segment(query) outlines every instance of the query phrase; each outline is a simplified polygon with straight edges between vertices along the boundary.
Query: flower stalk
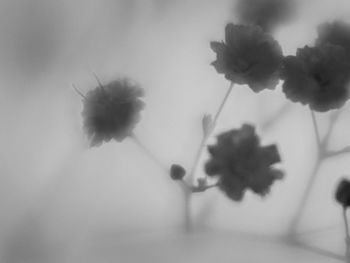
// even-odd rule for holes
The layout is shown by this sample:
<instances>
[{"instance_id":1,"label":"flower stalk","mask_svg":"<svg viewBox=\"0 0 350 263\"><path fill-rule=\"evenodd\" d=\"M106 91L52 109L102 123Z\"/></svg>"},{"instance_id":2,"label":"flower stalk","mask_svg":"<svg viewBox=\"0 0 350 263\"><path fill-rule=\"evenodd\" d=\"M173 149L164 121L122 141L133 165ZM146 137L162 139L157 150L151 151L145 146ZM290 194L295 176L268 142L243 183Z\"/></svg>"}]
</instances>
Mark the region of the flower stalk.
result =
<instances>
[{"instance_id":1,"label":"flower stalk","mask_svg":"<svg viewBox=\"0 0 350 263\"><path fill-rule=\"evenodd\" d=\"M160 168L164 171L168 173L168 169L149 149L133 132L130 136L130 137L135 144L139 147L146 156Z\"/></svg>"},{"instance_id":2,"label":"flower stalk","mask_svg":"<svg viewBox=\"0 0 350 263\"><path fill-rule=\"evenodd\" d=\"M345 237L346 255L346 262L350 263L350 239L349 226L347 216L347 210L346 206L343 206L342 210L343 218L345 229Z\"/></svg>"},{"instance_id":3,"label":"flower stalk","mask_svg":"<svg viewBox=\"0 0 350 263\"><path fill-rule=\"evenodd\" d=\"M226 104L234 86L234 82L231 82L229 87L215 115L213 120L209 123L209 129L205 132L204 132L199 146L197 150L193 164L190 171L188 175L188 180L192 185L197 169L198 165L202 155L207 143L207 141L215 129L216 125L225 105ZM198 186L191 186L184 183L188 186L185 187L185 200L184 223L186 232L191 232L193 228L190 215L191 207L191 201L192 193L197 192L202 192L214 186L208 186L204 187Z\"/></svg>"},{"instance_id":4,"label":"flower stalk","mask_svg":"<svg viewBox=\"0 0 350 263\"><path fill-rule=\"evenodd\" d=\"M350 153L350 147L346 147L340 150L332 151L333 150L328 150L328 146L331 135L335 124L339 116L338 112L332 119L331 117L331 122L328 128L326 135L321 139L319 128L316 117L315 112L311 109L311 117L314 129L316 139L317 147L317 157L306 187L302 195L302 197L297 208L296 213L291 223L290 232L293 236L296 232L300 221L303 215L304 211L309 199L311 192L316 180L319 171L324 161L325 161L331 158L345 154Z\"/></svg>"},{"instance_id":5,"label":"flower stalk","mask_svg":"<svg viewBox=\"0 0 350 263\"><path fill-rule=\"evenodd\" d=\"M313 123L314 131L316 139L317 147L317 158L313 168L306 187L302 195L301 201L300 201L296 211L296 213L293 219L291 224L290 231L294 235L296 231L299 224L299 222L304 212L306 205L308 201L314 184L319 170L322 164L322 162L324 158L323 149L322 145L324 145L324 141L321 141L320 133L319 130L316 117L314 111L310 109L312 122Z\"/></svg>"}]
</instances>

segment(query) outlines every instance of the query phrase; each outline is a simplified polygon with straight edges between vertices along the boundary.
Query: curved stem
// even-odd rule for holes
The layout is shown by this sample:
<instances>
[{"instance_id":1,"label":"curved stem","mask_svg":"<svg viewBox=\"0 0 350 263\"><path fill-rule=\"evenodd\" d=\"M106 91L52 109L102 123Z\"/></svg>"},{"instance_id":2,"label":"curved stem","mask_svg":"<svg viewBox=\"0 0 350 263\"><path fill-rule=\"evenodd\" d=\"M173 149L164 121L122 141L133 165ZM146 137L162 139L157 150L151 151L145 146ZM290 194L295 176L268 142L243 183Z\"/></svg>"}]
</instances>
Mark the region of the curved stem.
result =
<instances>
[{"instance_id":1,"label":"curved stem","mask_svg":"<svg viewBox=\"0 0 350 263\"><path fill-rule=\"evenodd\" d=\"M349 230L349 226L347 218L346 207L343 207L343 217L345 229L345 237L346 253L346 261L349 262L350 262L350 249L349 245L350 239Z\"/></svg>"},{"instance_id":2,"label":"curved stem","mask_svg":"<svg viewBox=\"0 0 350 263\"><path fill-rule=\"evenodd\" d=\"M297 228L299 224L299 222L303 214L307 203L311 193L312 187L314 183L317 176L317 174L321 166L321 162L319 158L315 164L313 168L312 172L306 187L304 191L300 202L297 208L296 213L292 221L290 229L292 233L295 233Z\"/></svg>"},{"instance_id":3,"label":"curved stem","mask_svg":"<svg viewBox=\"0 0 350 263\"><path fill-rule=\"evenodd\" d=\"M214 130L216 126L218 120L227 101L232 91L234 85L232 81L219 107L211 124L210 131L210 132L204 134L202 138L199 146L197 150L193 164L190 171L188 175L188 180L192 183L201 157L206 145L208 139ZM193 191L189 191L187 194L186 192L185 201L184 224L187 231L191 231L192 227L191 216L190 218L190 213L191 207L190 209L191 198Z\"/></svg>"},{"instance_id":4,"label":"curved stem","mask_svg":"<svg viewBox=\"0 0 350 263\"><path fill-rule=\"evenodd\" d=\"M168 173L168 168L154 155L134 133L133 132L130 136L136 144L149 159L153 161L156 165L164 171Z\"/></svg>"},{"instance_id":5,"label":"curved stem","mask_svg":"<svg viewBox=\"0 0 350 263\"><path fill-rule=\"evenodd\" d=\"M300 220L302 216L306 205L309 199L311 192L313 186L319 170L323 160L321 150L322 152L322 143L319 130L317 123L316 117L314 111L311 110L311 116L315 134L316 138L317 148L317 159L314 166L310 177L306 187L302 195L302 197L296 211L296 213L292 221L290 229L290 232L294 234L295 233L298 226Z\"/></svg>"},{"instance_id":6,"label":"curved stem","mask_svg":"<svg viewBox=\"0 0 350 263\"><path fill-rule=\"evenodd\" d=\"M235 83L231 82L229 87L221 104L220 105L218 110L217 113L216 113L214 118L212 127L212 131L214 130L217 122L224 107L228 99L230 94L231 94L234 84Z\"/></svg>"},{"instance_id":7,"label":"curved stem","mask_svg":"<svg viewBox=\"0 0 350 263\"><path fill-rule=\"evenodd\" d=\"M315 113L313 110L310 110L313 124L314 129L316 138L316 141L318 146L318 150L320 150L322 142L321 141L320 133L318 127L316 118Z\"/></svg>"},{"instance_id":8,"label":"curved stem","mask_svg":"<svg viewBox=\"0 0 350 263\"><path fill-rule=\"evenodd\" d=\"M232 81L219 107L211 124L211 127L210 132L206 133L202 138L195 157L194 162L191 168L189 175L189 180L192 181L195 174L198 165L202 154L206 145L208 139L214 130L216 126L218 120L227 101L232 91L234 85Z\"/></svg>"}]
</instances>

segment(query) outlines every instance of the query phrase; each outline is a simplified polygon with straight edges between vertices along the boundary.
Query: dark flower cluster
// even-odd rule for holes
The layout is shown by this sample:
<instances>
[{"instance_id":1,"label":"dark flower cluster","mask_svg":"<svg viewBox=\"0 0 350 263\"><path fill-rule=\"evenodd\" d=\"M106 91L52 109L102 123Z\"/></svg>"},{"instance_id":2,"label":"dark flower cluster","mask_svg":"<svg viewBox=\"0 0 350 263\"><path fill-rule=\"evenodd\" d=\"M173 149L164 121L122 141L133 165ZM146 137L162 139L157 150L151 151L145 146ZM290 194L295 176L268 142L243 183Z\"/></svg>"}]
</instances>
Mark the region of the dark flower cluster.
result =
<instances>
[{"instance_id":1,"label":"dark flower cluster","mask_svg":"<svg viewBox=\"0 0 350 263\"><path fill-rule=\"evenodd\" d=\"M288 21L293 17L295 6L294 0L237 0L235 8L235 13L238 17L239 21L244 24L257 25L261 27L264 31L270 32L274 30L277 26Z\"/></svg>"},{"instance_id":2,"label":"dark flower cluster","mask_svg":"<svg viewBox=\"0 0 350 263\"><path fill-rule=\"evenodd\" d=\"M206 163L205 170L208 175L218 178L218 186L227 196L233 200L238 201L242 200L245 192L248 189L259 195L263 196L267 194L275 180L283 179L283 172L273 167L273 165L280 162L280 156L275 145L265 146L261 146L259 137L256 135L254 126L245 124L239 129L234 129L219 135L217 139L217 144L207 148L211 156L210 160Z\"/></svg>"},{"instance_id":3,"label":"dark flower cluster","mask_svg":"<svg viewBox=\"0 0 350 263\"><path fill-rule=\"evenodd\" d=\"M345 208L349 207L350 205L350 182L346 179L342 179L339 184L336 190L335 197L336 201Z\"/></svg>"},{"instance_id":4,"label":"dark flower cluster","mask_svg":"<svg viewBox=\"0 0 350 263\"><path fill-rule=\"evenodd\" d=\"M343 106L348 98L348 86L350 78L350 62L347 58L345 49L340 46L327 43L312 47L307 46L297 50L296 56L289 56L284 59L282 74L282 78L284 79L283 90L286 96L294 102L298 102L309 105L312 110L323 112Z\"/></svg>"},{"instance_id":5,"label":"dark flower cluster","mask_svg":"<svg viewBox=\"0 0 350 263\"><path fill-rule=\"evenodd\" d=\"M211 48L216 53L217 59L212 64L218 73L224 74L226 79L238 84L247 84L254 92L258 92L268 87L272 89L278 84L278 70L283 57L281 48L277 41L269 34L265 33L260 27L249 25L241 25L227 24L225 31L225 42L211 42Z\"/></svg>"},{"instance_id":6,"label":"dark flower cluster","mask_svg":"<svg viewBox=\"0 0 350 263\"><path fill-rule=\"evenodd\" d=\"M138 121L140 117L140 112L144 106L144 102L140 99L143 95L143 89L133 84L128 79L119 79L121 80L114 81L106 85L101 85L90 91L86 95L84 99L84 108L82 114L84 119L83 126L91 141L91 146L98 146L113 139L117 141L122 141L128 136L130 136L135 125Z\"/></svg>"}]
</instances>

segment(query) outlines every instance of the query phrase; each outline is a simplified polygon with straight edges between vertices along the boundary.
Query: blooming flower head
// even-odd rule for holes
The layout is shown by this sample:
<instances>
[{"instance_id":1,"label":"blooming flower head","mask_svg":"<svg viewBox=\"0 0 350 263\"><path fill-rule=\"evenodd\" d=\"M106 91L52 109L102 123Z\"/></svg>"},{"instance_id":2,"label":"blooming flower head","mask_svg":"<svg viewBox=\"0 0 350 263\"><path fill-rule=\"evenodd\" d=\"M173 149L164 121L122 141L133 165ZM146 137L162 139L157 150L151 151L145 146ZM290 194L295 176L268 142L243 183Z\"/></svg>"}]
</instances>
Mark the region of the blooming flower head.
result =
<instances>
[{"instance_id":1,"label":"blooming flower head","mask_svg":"<svg viewBox=\"0 0 350 263\"><path fill-rule=\"evenodd\" d=\"M241 22L245 24L257 25L268 32L274 31L275 27L291 19L294 9L295 5L294 0L237 0L235 8L236 14Z\"/></svg>"},{"instance_id":2,"label":"blooming flower head","mask_svg":"<svg viewBox=\"0 0 350 263\"><path fill-rule=\"evenodd\" d=\"M239 129L234 129L219 135L217 139L217 144L207 148L212 158L205 164L205 171L210 176L218 177L218 186L227 196L233 200L238 201L242 200L246 190L250 190L259 195L263 196L267 194L275 180L283 178L283 173L279 170L273 167L273 165L280 162L280 157L276 145L260 146L260 142L259 138L256 134L253 126L245 124Z\"/></svg>"},{"instance_id":3,"label":"blooming flower head","mask_svg":"<svg viewBox=\"0 0 350 263\"><path fill-rule=\"evenodd\" d=\"M349 207L350 205L350 182L346 179L342 179L338 185L337 190L336 188L335 198L337 202L345 208Z\"/></svg>"},{"instance_id":4,"label":"blooming flower head","mask_svg":"<svg viewBox=\"0 0 350 263\"><path fill-rule=\"evenodd\" d=\"M272 38L272 36L262 31L260 27L256 26L252 26L228 24L225 30L225 42L212 42L211 47L218 57L212 64L218 73L224 74L226 78L234 83L241 84L247 84L254 92L258 92L266 88L274 88L278 82L278 69L282 60L282 51L280 46L277 41Z\"/></svg>"},{"instance_id":5,"label":"blooming flower head","mask_svg":"<svg viewBox=\"0 0 350 263\"><path fill-rule=\"evenodd\" d=\"M334 21L336 22L321 24L318 28L318 38L316 41L317 45L330 44L338 45L344 48L347 53L347 55L350 55L350 25L344 22L340 21Z\"/></svg>"},{"instance_id":6,"label":"blooming flower head","mask_svg":"<svg viewBox=\"0 0 350 263\"><path fill-rule=\"evenodd\" d=\"M296 56L289 56L285 58L282 73L282 78L284 79L283 90L287 97L294 102L298 102L309 105L312 110L323 112L340 107L345 103L348 98L348 85L350 78L350 61L346 59L346 53L343 47L330 44L326 44L313 47L306 46L297 50Z\"/></svg>"},{"instance_id":7,"label":"blooming flower head","mask_svg":"<svg viewBox=\"0 0 350 263\"><path fill-rule=\"evenodd\" d=\"M143 96L143 89L132 83L126 79L121 79L112 82L106 85L101 85L90 91L86 95L84 99L84 108L82 113L84 120L83 122L84 128L88 136L91 140L91 146L97 146L112 139L120 141L131 135L133 129L140 117L140 111L144 108L144 103L140 97Z\"/></svg>"}]
</instances>

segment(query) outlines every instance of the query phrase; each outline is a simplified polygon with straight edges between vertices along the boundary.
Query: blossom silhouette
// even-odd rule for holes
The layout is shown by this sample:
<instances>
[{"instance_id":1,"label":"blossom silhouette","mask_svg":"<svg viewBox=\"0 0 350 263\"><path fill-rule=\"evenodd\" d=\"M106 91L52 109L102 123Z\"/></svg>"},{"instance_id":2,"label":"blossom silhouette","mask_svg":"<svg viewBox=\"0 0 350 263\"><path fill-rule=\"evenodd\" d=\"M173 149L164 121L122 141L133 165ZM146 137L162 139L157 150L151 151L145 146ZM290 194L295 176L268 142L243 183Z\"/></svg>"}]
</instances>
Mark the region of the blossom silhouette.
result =
<instances>
[{"instance_id":1,"label":"blossom silhouette","mask_svg":"<svg viewBox=\"0 0 350 263\"><path fill-rule=\"evenodd\" d=\"M346 179L342 179L338 185L336 190L335 197L336 201L340 204L345 208L349 207L350 205L350 182Z\"/></svg>"},{"instance_id":2,"label":"blossom silhouette","mask_svg":"<svg viewBox=\"0 0 350 263\"><path fill-rule=\"evenodd\" d=\"M295 5L294 0L237 0L235 8L235 13L238 17L239 21L244 24L259 25L264 31L270 32L274 30L277 26L290 20L294 13L294 9Z\"/></svg>"},{"instance_id":3,"label":"blossom silhouette","mask_svg":"<svg viewBox=\"0 0 350 263\"><path fill-rule=\"evenodd\" d=\"M264 146L260 146L260 138L256 135L254 126L246 124L239 129L234 129L223 133L218 136L216 145L207 147L212 158L205 164L205 171L210 176L218 178L218 186L227 196L233 200L238 201L242 200L246 190L250 190L259 195L264 196L269 192L271 187L275 180L283 178L283 172L273 167L273 165L280 162L280 157L276 145Z\"/></svg>"},{"instance_id":4,"label":"blossom silhouette","mask_svg":"<svg viewBox=\"0 0 350 263\"><path fill-rule=\"evenodd\" d=\"M128 136L130 136L134 127L139 120L140 116L140 112L144 106L144 102L140 99L143 95L143 89L133 84L128 79L121 79L112 82L106 85L101 85L90 91L86 95L84 99L84 108L82 114L84 119L83 124L86 132L91 141L90 146L98 146L113 139L117 141L122 141Z\"/></svg>"},{"instance_id":5,"label":"blossom silhouette","mask_svg":"<svg viewBox=\"0 0 350 263\"><path fill-rule=\"evenodd\" d=\"M273 89L278 83L278 69L282 60L282 51L280 46L277 41L272 38L272 36L262 31L260 27L256 26L252 26L228 24L225 30L225 42L211 42L211 48L217 54L217 59L212 64L218 73L225 75L226 79L238 84L247 84L255 93L267 88Z\"/></svg>"},{"instance_id":6,"label":"blossom silhouette","mask_svg":"<svg viewBox=\"0 0 350 263\"><path fill-rule=\"evenodd\" d=\"M336 21L332 23L327 23L321 24L318 28L318 37L316 41L317 45L330 44L338 45L344 48L347 53L348 57L350 54L350 25L342 21Z\"/></svg>"},{"instance_id":7,"label":"blossom silhouette","mask_svg":"<svg viewBox=\"0 0 350 263\"><path fill-rule=\"evenodd\" d=\"M346 53L343 47L330 44L325 44L314 47L306 47L297 50L296 56L289 56L284 59L283 67L281 75L284 80L283 91L288 98L294 102L298 102L309 105L312 110L323 112L341 107L348 100L348 85L350 78L350 61L346 59Z\"/></svg>"}]
</instances>

